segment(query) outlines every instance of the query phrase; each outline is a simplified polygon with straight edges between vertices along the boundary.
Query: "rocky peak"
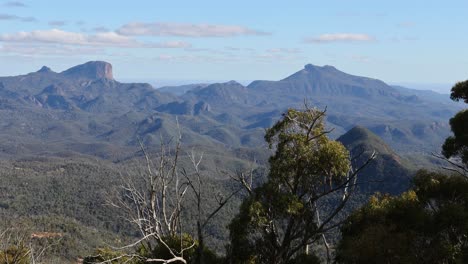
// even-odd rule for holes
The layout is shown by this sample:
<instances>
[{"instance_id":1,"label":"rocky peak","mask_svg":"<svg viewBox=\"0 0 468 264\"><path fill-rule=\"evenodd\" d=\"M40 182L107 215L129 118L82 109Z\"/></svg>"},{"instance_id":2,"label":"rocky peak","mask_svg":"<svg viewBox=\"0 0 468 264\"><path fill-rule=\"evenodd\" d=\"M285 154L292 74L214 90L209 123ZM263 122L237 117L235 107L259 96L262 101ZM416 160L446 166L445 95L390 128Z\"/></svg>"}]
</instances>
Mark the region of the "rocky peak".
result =
<instances>
[{"instance_id":1,"label":"rocky peak","mask_svg":"<svg viewBox=\"0 0 468 264\"><path fill-rule=\"evenodd\" d=\"M45 66L44 66L39 70L38 69L37 73L46 73L53 72L49 67Z\"/></svg>"},{"instance_id":2,"label":"rocky peak","mask_svg":"<svg viewBox=\"0 0 468 264\"><path fill-rule=\"evenodd\" d=\"M113 80L112 64L101 61L92 61L84 64L73 67L61 73L67 76L82 79L93 79L91 80L100 79L104 79Z\"/></svg>"},{"instance_id":3,"label":"rocky peak","mask_svg":"<svg viewBox=\"0 0 468 264\"><path fill-rule=\"evenodd\" d=\"M232 80L227 82L224 84L231 85L241 86L243 85L238 82L234 80Z\"/></svg>"},{"instance_id":4,"label":"rocky peak","mask_svg":"<svg viewBox=\"0 0 468 264\"><path fill-rule=\"evenodd\" d=\"M304 66L304 70L309 71L307 72L322 71L338 71L335 67L328 65L326 65L322 67L311 64L308 64Z\"/></svg>"},{"instance_id":5,"label":"rocky peak","mask_svg":"<svg viewBox=\"0 0 468 264\"><path fill-rule=\"evenodd\" d=\"M356 148L360 151L376 151L380 155L389 155L389 157L397 157L396 153L385 143L383 139L367 128L360 126L355 126L343 135L338 138L337 140L347 147L351 151Z\"/></svg>"}]
</instances>

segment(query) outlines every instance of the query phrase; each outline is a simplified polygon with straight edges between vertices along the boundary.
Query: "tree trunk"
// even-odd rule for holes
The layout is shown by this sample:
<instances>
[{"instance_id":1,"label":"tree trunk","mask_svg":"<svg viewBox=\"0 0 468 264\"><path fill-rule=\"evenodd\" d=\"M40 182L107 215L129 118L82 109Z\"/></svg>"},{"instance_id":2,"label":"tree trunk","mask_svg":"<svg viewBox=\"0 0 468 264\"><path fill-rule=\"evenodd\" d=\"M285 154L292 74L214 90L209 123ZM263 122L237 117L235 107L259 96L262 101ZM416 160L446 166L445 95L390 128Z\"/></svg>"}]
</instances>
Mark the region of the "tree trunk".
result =
<instances>
[{"instance_id":1,"label":"tree trunk","mask_svg":"<svg viewBox=\"0 0 468 264\"><path fill-rule=\"evenodd\" d=\"M203 262L203 256L204 244L204 240L203 236L202 227L200 221L199 222L198 220L197 225L198 240L199 244L197 249L196 262L194 263L198 264L202 264Z\"/></svg>"}]
</instances>

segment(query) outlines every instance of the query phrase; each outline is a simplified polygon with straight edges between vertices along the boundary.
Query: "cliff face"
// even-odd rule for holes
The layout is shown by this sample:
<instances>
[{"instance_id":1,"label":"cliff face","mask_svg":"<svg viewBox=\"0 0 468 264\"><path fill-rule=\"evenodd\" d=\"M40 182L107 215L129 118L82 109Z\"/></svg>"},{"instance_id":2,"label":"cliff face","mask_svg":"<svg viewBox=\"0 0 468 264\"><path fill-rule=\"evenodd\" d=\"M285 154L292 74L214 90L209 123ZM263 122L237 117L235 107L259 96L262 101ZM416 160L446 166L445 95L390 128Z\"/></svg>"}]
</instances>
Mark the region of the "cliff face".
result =
<instances>
[{"instance_id":1,"label":"cliff face","mask_svg":"<svg viewBox=\"0 0 468 264\"><path fill-rule=\"evenodd\" d=\"M112 65L109 63L101 61L92 61L84 64L73 67L61 73L69 77L82 78L93 79L91 80L98 79L106 79L113 80L113 76Z\"/></svg>"}]
</instances>

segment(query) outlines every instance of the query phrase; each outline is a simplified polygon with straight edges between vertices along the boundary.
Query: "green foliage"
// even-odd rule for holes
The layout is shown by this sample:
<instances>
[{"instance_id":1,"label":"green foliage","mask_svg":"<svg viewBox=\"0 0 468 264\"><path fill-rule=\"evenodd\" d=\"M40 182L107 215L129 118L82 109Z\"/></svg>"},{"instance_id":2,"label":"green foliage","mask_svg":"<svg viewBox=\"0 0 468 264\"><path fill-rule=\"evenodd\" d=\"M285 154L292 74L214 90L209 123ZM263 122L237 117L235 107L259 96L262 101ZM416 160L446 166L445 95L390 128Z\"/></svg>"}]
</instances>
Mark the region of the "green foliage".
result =
<instances>
[{"instance_id":1,"label":"green foliage","mask_svg":"<svg viewBox=\"0 0 468 264\"><path fill-rule=\"evenodd\" d=\"M12 245L5 249L0 251L0 264L9 264L13 263L18 264L29 264L30 262L30 252L28 248L23 244L22 243L18 245Z\"/></svg>"},{"instance_id":2,"label":"green foliage","mask_svg":"<svg viewBox=\"0 0 468 264\"><path fill-rule=\"evenodd\" d=\"M128 256L123 252L110 249L111 248L105 247L107 248L98 248L94 253L92 256L88 256L83 259L83 264L87 264L100 263L105 261L109 261L106 263L115 264L138 264L142 263L139 258L132 257L129 253Z\"/></svg>"},{"instance_id":3,"label":"green foliage","mask_svg":"<svg viewBox=\"0 0 468 264\"><path fill-rule=\"evenodd\" d=\"M364 164L374 151L377 155L374 160L359 172L358 180L359 182L358 188L361 193L367 193L371 195L376 192L388 193L396 195L408 190L410 184L410 180L412 176L416 171L407 160L396 153L380 138L367 128L359 126L356 126L340 137L336 140L346 146L353 158L353 167L358 168ZM365 203L368 197L362 202Z\"/></svg>"},{"instance_id":4,"label":"green foliage","mask_svg":"<svg viewBox=\"0 0 468 264\"><path fill-rule=\"evenodd\" d=\"M230 224L231 245L229 249L229 257L236 263L302 263L297 257L297 262L292 262L296 256L300 256L306 244L311 240L321 234L316 219L316 211L315 202L335 183L343 181L349 169L349 154L342 144L328 139L323 123L324 112L313 109L308 109L301 111L290 109L284 115L283 119L277 122L271 129L267 130L265 138L271 148L276 149L275 154L269 159L270 169L267 182L254 190L250 197L246 198L242 204L239 213Z\"/></svg>"},{"instance_id":5,"label":"green foliage","mask_svg":"<svg viewBox=\"0 0 468 264\"><path fill-rule=\"evenodd\" d=\"M137 233L119 211L108 205L109 196L122 182L122 176L127 177L132 173L138 184L143 184L138 173L143 173L140 160L134 159L117 164L101 160L93 160L75 157L74 159L39 158L17 161L0 161L0 218L0 229L19 228L34 232L50 232L63 234L58 241L52 241L53 247L49 247L44 258L48 260L54 257L61 258L63 264L82 256L91 255L94 250L108 245L119 247L136 240ZM207 180L202 187L205 193L210 193L215 189L221 193L230 193L235 187L232 181L215 169L220 166L228 172L248 166L250 153L246 152L246 158L239 159L228 153L205 148L204 165L203 173L207 173ZM236 198L226 205L227 210L221 210L214 221L207 226L208 235L205 241L206 245L217 253L222 252L228 236L227 226L240 203L240 198ZM184 209L187 219L194 216L196 208L192 205L193 197L187 196L187 204ZM217 206L217 201L206 199L205 203L207 208ZM181 164L188 167L190 162L182 157ZM187 231L193 230L193 226L186 226Z\"/></svg>"},{"instance_id":6,"label":"green foliage","mask_svg":"<svg viewBox=\"0 0 468 264\"><path fill-rule=\"evenodd\" d=\"M466 263L468 258L468 181L464 178L456 176L448 176L441 174L421 171L414 177L414 188L400 196L376 195L362 208L353 213L342 228L343 237L339 244L337 251L337 263Z\"/></svg>"},{"instance_id":7,"label":"green foliage","mask_svg":"<svg viewBox=\"0 0 468 264\"><path fill-rule=\"evenodd\" d=\"M269 126L277 117L277 111L296 104L298 100L311 95L319 105L325 102L335 110L333 124L339 133L352 124L361 123L374 128L383 124L391 142L403 142L404 147L413 150L416 142L419 147L432 147L445 133L444 127L431 125L451 114L455 107L422 103L416 110L413 103L403 103L407 98L395 98L396 91L382 83L363 78L357 83L335 70L332 75L307 70L285 81L263 83L263 89L247 89L235 83L221 84L178 98L161 94L146 84L124 84L108 80L76 81L54 73L35 73L17 77L0 78L2 97L0 116L3 124L0 142L2 149L0 156L18 159L27 155L58 156L64 158L59 161L47 159L0 162L0 216L5 224L15 223L22 227L26 226L38 231L53 231L64 235L52 253L70 260L106 243L118 245L136 234L116 210L106 205L106 193L121 183L120 175L127 177L126 171L134 172L138 169L128 160L133 157L137 135L149 146L159 145L161 139L175 134L179 126L168 106L176 106L184 144L201 146L209 159L204 165L212 180L203 186L206 190L227 193L235 188L217 169L235 171L255 157L261 166L265 164L267 152L262 147L263 127ZM285 219L293 219L294 225L306 227L303 232L314 232L316 224L308 204L303 201L308 197L316 195L307 191L342 181L347 166L346 153L341 146L320 134L324 129L321 117L309 136L315 138L308 143L304 127L286 118L268 131L267 139L277 152L271 160L272 169L268 183L256 190L253 198L248 198L242 208L246 218L239 217L237 237L251 241L252 237L243 230L245 224L258 231L268 224L271 219L281 219L276 223L282 230ZM240 202L237 197L207 228L209 234L206 243L218 253L227 237L225 226L230 220ZM287 115L303 123L310 123L315 119L306 113L290 110ZM193 103L203 100L213 105L212 110L196 115ZM121 162L91 161L79 155L88 155ZM194 207L189 204L184 209L188 218L193 215ZM256 254L255 249L247 248L238 254ZM422 121L401 121L402 117L411 116ZM258 247L260 253L268 254L269 247ZM271 241L266 240L258 245L267 245ZM240 146L253 148L232 149ZM412 130L425 132L412 134Z\"/></svg>"},{"instance_id":8,"label":"green foliage","mask_svg":"<svg viewBox=\"0 0 468 264\"><path fill-rule=\"evenodd\" d=\"M181 252L181 248L190 248L184 251L181 255L189 264L195 263L197 248L198 250L198 242L193 239L189 234L183 234L182 237L166 237L162 239L166 245L159 243L151 250L146 243L142 243L135 251L131 253L113 250L109 248L100 248L96 250L92 256L88 256L84 258L84 264L98 263L105 261L111 261L108 263L117 264L125 263L134 264L146 263L146 259L169 259L173 258L167 247L168 246L175 252ZM207 248L203 248L203 253L204 259L203 264L215 264L223 262L216 254ZM171 262L174 263L182 263L181 261Z\"/></svg>"},{"instance_id":9,"label":"green foliage","mask_svg":"<svg viewBox=\"0 0 468 264\"><path fill-rule=\"evenodd\" d=\"M168 247L169 246L174 252L181 252L181 249L186 248L190 248L184 251L181 255L188 263L195 263L197 249L198 251L199 243L193 237L188 234L183 234L182 237L167 237L162 239ZM138 253L142 256L146 258L153 258L170 259L173 257L170 253L167 247L160 242L150 253L146 253L146 250L144 246L141 247ZM204 257L204 264L212 264L219 263L220 260L216 254L207 248L204 248L202 253ZM176 263L183 263L181 262L173 262Z\"/></svg>"},{"instance_id":10,"label":"green foliage","mask_svg":"<svg viewBox=\"0 0 468 264\"><path fill-rule=\"evenodd\" d=\"M180 255L189 263L193 262L195 258L196 248L198 246L198 242L193 239L189 234L183 234L182 237L167 237L163 238L163 240L167 246L171 248L175 252L181 252L181 250L185 248L190 248L185 251ZM158 243L151 253L144 257L150 258L154 258L169 259L173 258L169 251L167 247L161 243Z\"/></svg>"},{"instance_id":11,"label":"green foliage","mask_svg":"<svg viewBox=\"0 0 468 264\"><path fill-rule=\"evenodd\" d=\"M468 164L468 110L463 110L458 112L454 117L450 119L450 123L451 129L454 135L447 138L444 143L442 147L442 154L447 158L456 157L460 157L464 165L467 166ZM451 96L450 96L452 100L457 101L461 99L466 103L468 103L468 81L464 81L456 84L452 89Z\"/></svg>"},{"instance_id":12,"label":"green foliage","mask_svg":"<svg viewBox=\"0 0 468 264\"><path fill-rule=\"evenodd\" d=\"M349 169L349 153L341 143L328 139L325 132L322 112L312 109L301 111L290 109L284 116L282 120L278 122L266 132L265 139L271 148L276 147L276 153L269 159L270 167L270 179L280 186L294 182L298 185L295 189L302 189L306 193L308 189L299 187L309 187L321 179L323 175L330 177L337 177L337 181L345 176Z\"/></svg>"},{"instance_id":13,"label":"green foliage","mask_svg":"<svg viewBox=\"0 0 468 264\"><path fill-rule=\"evenodd\" d=\"M468 81L462 81L464 82L459 82L455 84L456 85L452 87L450 98L455 101L463 100L466 103L468 103Z\"/></svg>"},{"instance_id":14,"label":"green foliage","mask_svg":"<svg viewBox=\"0 0 468 264\"><path fill-rule=\"evenodd\" d=\"M311 254L305 255L307 254L301 254L297 256L287 264L319 264L321 263L320 259L316 256Z\"/></svg>"},{"instance_id":15,"label":"green foliage","mask_svg":"<svg viewBox=\"0 0 468 264\"><path fill-rule=\"evenodd\" d=\"M451 129L454 135L447 138L442 148L444 156L448 158L453 157L461 157L464 164L467 165L468 163L468 110L463 110L458 113L452 118L450 119L450 123Z\"/></svg>"}]
</instances>

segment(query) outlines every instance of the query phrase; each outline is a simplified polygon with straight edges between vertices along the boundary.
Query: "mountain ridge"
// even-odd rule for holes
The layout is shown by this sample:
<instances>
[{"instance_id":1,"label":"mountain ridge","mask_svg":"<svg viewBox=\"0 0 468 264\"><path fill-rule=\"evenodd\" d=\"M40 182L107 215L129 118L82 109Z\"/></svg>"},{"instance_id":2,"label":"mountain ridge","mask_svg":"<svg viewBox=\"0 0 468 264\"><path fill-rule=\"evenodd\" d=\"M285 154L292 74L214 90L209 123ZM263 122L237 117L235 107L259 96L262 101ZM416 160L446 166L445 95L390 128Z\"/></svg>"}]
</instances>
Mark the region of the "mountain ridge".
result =
<instances>
[{"instance_id":1,"label":"mountain ridge","mask_svg":"<svg viewBox=\"0 0 468 264\"><path fill-rule=\"evenodd\" d=\"M414 173L414 169L411 166L410 162L406 160L397 154L385 143L383 139L379 137L367 128L360 126L355 126L337 139L340 142L349 150L353 161L353 165L354 169L361 167L374 152L377 156L365 167L360 172L357 177L359 183L358 188L364 193L373 193L377 192L394 194L399 194L405 191L409 188L411 178Z\"/></svg>"},{"instance_id":2,"label":"mountain ridge","mask_svg":"<svg viewBox=\"0 0 468 264\"><path fill-rule=\"evenodd\" d=\"M60 149L60 144L76 146L76 151L90 153L86 146L93 143L104 148L95 153L103 153L106 148L118 148L127 149L135 145L137 136L152 146L161 140L153 134L166 134L177 133L176 115L179 121L181 131L187 143L194 144L198 141L210 145L231 148L247 147L262 148L264 144L263 137L264 129L270 127L287 108L302 108L305 99L309 105L322 109L327 108L327 126L335 129L331 136L336 138L356 125L362 125L376 133L399 152L407 152L417 149L429 152L436 148L449 133L448 120L457 110L453 105L424 99L415 100L411 93L403 94L379 80L347 74L331 66L315 66L311 64L279 81L255 81L246 86L234 81L204 85L196 85L180 96L162 92L145 83L121 83L115 80L110 62L92 61L68 69L58 73L45 66L37 72L18 76L0 77L0 119L0 134L10 139L6 148L11 150L15 142L23 142L35 154L37 149L46 152L43 142L51 145L50 150ZM161 121L152 125L142 121L152 117Z\"/></svg>"}]
</instances>

